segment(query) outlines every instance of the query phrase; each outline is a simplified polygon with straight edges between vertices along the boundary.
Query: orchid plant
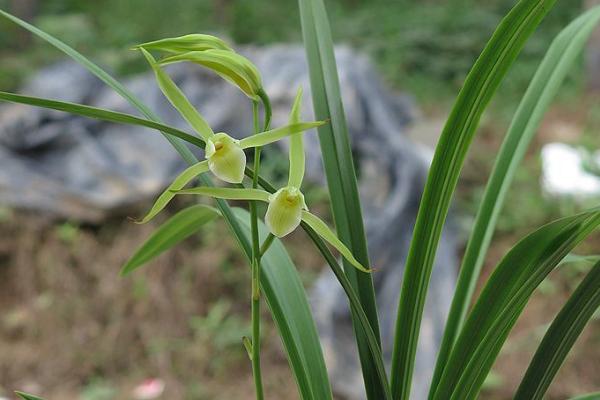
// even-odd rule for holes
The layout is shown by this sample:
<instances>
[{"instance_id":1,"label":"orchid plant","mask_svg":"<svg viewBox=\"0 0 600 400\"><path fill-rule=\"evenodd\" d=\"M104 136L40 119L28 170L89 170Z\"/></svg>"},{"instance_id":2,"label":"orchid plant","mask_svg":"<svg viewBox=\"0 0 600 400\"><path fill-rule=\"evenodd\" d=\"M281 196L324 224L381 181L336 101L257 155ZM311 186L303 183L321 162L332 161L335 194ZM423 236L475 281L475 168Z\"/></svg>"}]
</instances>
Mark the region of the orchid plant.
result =
<instances>
[{"instance_id":1,"label":"orchid plant","mask_svg":"<svg viewBox=\"0 0 600 400\"><path fill-rule=\"evenodd\" d=\"M265 129L270 124L270 101L262 86L262 80L257 68L246 58L238 54L220 39L209 35L187 35L182 37L164 39L139 45L134 48L141 51L153 70L160 90L191 127L205 142L205 160L196 163L182 172L157 199L151 209L138 223L145 223L151 220L178 194L193 194L228 200L250 200L253 251L252 256L252 340L245 337L243 341L252 362L257 398L264 398L260 368L259 341L260 261L275 237L281 238L295 230L302 220L328 243L339 251L341 255L360 271L367 272L371 270L362 265L329 227L317 216L309 212L300 188L304 177L305 162L303 131L323 125L326 121L300 122L300 108L302 100L302 88L298 90L290 114L288 124L280 128L258 132L258 102L262 101L265 108ZM205 119L161 67L178 62L192 62L214 71L228 82L238 87L252 102L255 134L239 141L224 132L215 133ZM258 189L257 175L260 164L260 147L280 140L286 136L290 136L289 157L289 184L273 193ZM204 186L182 189L197 177L210 170L220 181L241 186L236 188ZM259 241L256 201L268 202L268 207L265 216L265 223L271 233L260 246ZM254 175L251 187L246 189L242 184L245 174L247 160L244 149L254 148ZM169 55L157 61L150 52L152 50L169 53Z\"/></svg>"},{"instance_id":2,"label":"orchid plant","mask_svg":"<svg viewBox=\"0 0 600 400\"><path fill-rule=\"evenodd\" d=\"M320 121L300 122L301 90L297 95L286 126L270 130L271 105L257 68L221 39L202 33L158 40L136 46L150 64L162 92L194 130L196 136L164 124L141 101L112 76L65 43L1 9L0 15L33 33L83 65L139 111L145 118L73 103L0 92L0 100L53 109L103 120L149 127L161 131L189 165L158 198L141 223L151 221L176 195L193 194L214 197L219 210L203 205L191 206L173 215L150 236L123 267L122 274L128 273L197 231L201 225L221 215L250 262L252 274L251 309L252 337L242 339L251 361L257 400L264 399L260 362L260 298L264 293L303 400L333 400L333 395L319 338L302 283L295 266L278 240L301 226L328 264L348 298L367 400L409 400L416 354L428 286L442 230L463 164L483 113L532 32L553 7L557 0L519 0L502 20L466 78L440 137L424 190L404 271L389 372L385 367L381 343L377 307L368 254L350 142L342 102L331 35L324 0L298 0L309 70L314 111ZM600 207L545 224L522 239L500 260L476 299L474 293L507 190L549 104L600 19L600 6L592 8L568 25L553 41L519 106L499 153L467 244L427 399L473 400L477 398L500 350L534 291L572 249L600 226ZM518 400L541 400L573 344L600 304L600 258L592 257L595 263L548 328L514 396ZM241 90L251 101L253 113L253 135L238 140L223 132L215 133L162 67L177 62L191 62L211 70ZM319 128L319 137L337 235L322 220L308 211L301 189L304 173L303 134L311 128ZM259 174L261 147L285 138L290 137L288 184L278 190ZM205 149L205 160L199 161L181 140ZM248 200L250 212L230 207L226 200ZM269 203L262 228L256 202ZM253 168L248 168L244 150L254 148ZM236 187L212 187L211 175ZM344 258L342 268L326 243L337 249ZM36 400L40 398L19 392L21 399ZM196 177L202 185L185 189ZM262 103L264 125L260 128L259 108ZM600 398L598 393L579 398ZM252 179L244 187L244 175ZM150 52L160 53L158 60Z\"/></svg>"},{"instance_id":3,"label":"orchid plant","mask_svg":"<svg viewBox=\"0 0 600 400\"><path fill-rule=\"evenodd\" d=\"M302 91L300 87L295 98L287 125L238 140L223 132L215 134L205 119L189 101L161 66L181 61L188 61L197 63L214 71L241 90L253 101L266 97L257 68L246 58L234 52L221 40L213 36L197 34L145 43L134 47L141 51L154 71L157 83L165 96L187 122L206 142L205 153L206 159L185 169L158 198L150 210L140 223L146 223L156 216L176 194L195 194L230 200L241 200L260 201L268 203L265 221L272 235L281 238L293 232L303 220L359 270L369 272L352 254L329 227L317 216L309 212L300 188L303 180L305 169L305 158L302 132L323 125L326 121L300 122ZM181 189L199 175L209 170L218 178L225 182L238 184L243 181L246 165L245 149L259 147L276 142L290 135L289 158L289 184L272 194L256 188L197 187L185 190ZM153 49L176 54L157 61L148 51Z\"/></svg>"}]
</instances>

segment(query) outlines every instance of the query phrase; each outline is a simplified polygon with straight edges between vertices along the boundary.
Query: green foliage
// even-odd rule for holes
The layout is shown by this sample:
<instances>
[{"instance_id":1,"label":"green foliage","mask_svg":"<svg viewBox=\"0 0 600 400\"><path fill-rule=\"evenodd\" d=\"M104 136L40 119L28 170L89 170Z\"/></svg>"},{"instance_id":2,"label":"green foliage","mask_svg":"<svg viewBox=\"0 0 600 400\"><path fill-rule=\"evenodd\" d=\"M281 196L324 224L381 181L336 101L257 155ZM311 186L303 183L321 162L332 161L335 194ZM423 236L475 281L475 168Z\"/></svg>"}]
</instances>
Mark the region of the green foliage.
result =
<instances>
[{"instance_id":1,"label":"green foliage","mask_svg":"<svg viewBox=\"0 0 600 400\"><path fill-rule=\"evenodd\" d=\"M589 273L574 292L551 325L538 348L515 396L515 400L541 400L571 348L587 323L600 306L600 263L596 263Z\"/></svg>"},{"instance_id":2,"label":"green foliage","mask_svg":"<svg viewBox=\"0 0 600 400\"><path fill-rule=\"evenodd\" d=\"M153 233L135 253L131 257L122 268L121 275L126 275L130 273L168 249L195 233L205 224L215 219L220 214L216 209L203 205L195 205L180 211L155 230Z\"/></svg>"},{"instance_id":3,"label":"green foliage","mask_svg":"<svg viewBox=\"0 0 600 400\"><path fill-rule=\"evenodd\" d=\"M472 68L468 69L475 56L462 54L460 49L479 48L465 31L487 28L496 7L504 12L511 1L494 1L472 13L473 1L465 0L418 9L434 21L435 35L412 25L408 39L422 52L414 60L426 59L428 50L438 58L445 50L427 42L430 37L442 37L465 64L451 59L449 66L414 63L418 71L452 81L454 71L469 70L436 149L423 196L406 265L399 306L390 386L383 366L375 301L371 277L345 265L343 271L322 238L334 245L347 260L356 257L361 265L369 265L353 162L341 98L328 17L322 0L299 0L299 7L305 48L307 52L315 113L319 119L331 121L319 129L334 218L341 241L319 220L304 216L301 224L338 279L350 303L368 399L408 400L424 303L437 245L461 169L482 115L514 61L525 47L525 42L552 8L556 0L520 0L500 23ZM583 261L567 254L600 225L600 210L596 208L544 225L517 243L498 264L462 326L483 255L469 265L457 288L458 312L449 327L431 387L430 399L471 400L478 395L501 348L532 294L561 262ZM257 219L254 204L250 215L219 200L219 209L252 267L252 341L244 340L252 361L258 400L263 398L259 364L259 302L262 289L282 340L302 399L332 399L332 394L319 341L302 283L283 245ZM545 109L600 16L600 7L577 19L559 35L538 72L515 117L483 201L484 211L479 214L475 250L485 254L506 189ZM516 396L541 398L572 345L600 303L598 288L600 264L596 264L552 323ZM86 67L144 114L148 120L79 105L0 92L0 99L61 110L94 117L160 129L189 164L198 162L179 139L192 141L186 133L161 124L146 106L103 70L69 46L42 31L0 10L0 14L44 39ZM197 205L174 216L145 243L125 268L126 273L194 232L217 213ZM228 199L248 199L273 202L275 188L258 174L260 149L255 150L254 171L246 168L245 175L253 179L253 188L213 188L208 177L201 175L202 187L180 193L200 193ZM221 350L240 342L239 327L227 317L227 306L215 304L207 317L190 321L197 336L213 336L215 331L226 329L229 334L219 337ZM252 31L252 14L264 19L263 0L253 4L216 1L211 9L246 19L237 29ZM258 98L269 112L268 97L238 79L249 70L245 60L225 75L254 99L254 133L258 133ZM335 17L367 6L347 0L339 0L331 4ZM286 201L298 208L297 187L278 191L282 208ZM119 38L133 34L131 20L120 25ZM400 16L411 15L410 1L398 1ZM376 0L370 3L392 16L387 2ZM292 164L298 166L303 157L298 146ZM132 5L120 3L111 10L122 12ZM61 2L49 0L44 6L47 11ZM183 4L176 0L170 7L171 13ZM187 103L186 116L196 111ZM38 399L34 396L19 394L23 399ZM300 173L292 181L301 183ZM385 26L383 16L377 29ZM74 27L83 22L75 18ZM267 244L259 251L259 243Z\"/></svg>"},{"instance_id":4,"label":"green foliage","mask_svg":"<svg viewBox=\"0 0 600 400\"><path fill-rule=\"evenodd\" d=\"M512 9L502 21L467 76L465 83L459 94L444 128L435 152L423 194L406 263L397 317L392 367L392 391L396 399L405 399L409 397L417 345L425 299L435 256L442 230L465 157L478 126L482 114L511 66L519 54L528 38L554 4L556 0L522 0ZM431 386L435 389L436 379Z\"/></svg>"}]
</instances>

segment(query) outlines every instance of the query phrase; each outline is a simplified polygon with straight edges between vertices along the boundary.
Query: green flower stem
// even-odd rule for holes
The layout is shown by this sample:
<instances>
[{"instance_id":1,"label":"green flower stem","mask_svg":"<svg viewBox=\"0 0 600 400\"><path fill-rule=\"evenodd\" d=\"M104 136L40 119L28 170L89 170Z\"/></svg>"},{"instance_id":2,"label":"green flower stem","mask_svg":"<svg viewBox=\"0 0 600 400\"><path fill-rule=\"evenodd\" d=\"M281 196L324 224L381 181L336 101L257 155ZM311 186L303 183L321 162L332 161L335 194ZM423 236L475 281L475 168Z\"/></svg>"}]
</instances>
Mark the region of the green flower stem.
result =
<instances>
[{"instance_id":1,"label":"green flower stem","mask_svg":"<svg viewBox=\"0 0 600 400\"><path fill-rule=\"evenodd\" d=\"M252 201L250 204L252 247L252 293L251 312L252 334L252 355L251 359L257 400L263 400L264 396L264 392L262 383L260 353L260 254L260 242L258 228L257 201ZM260 165L260 157L261 147L255 147L254 156L254 168L255 174L252 179L252 189L258 188L258 173ZM260 133L259 122L258 102L254 101L252 104L254 131L255 134Z\"/></svg>"},{"instance_id":2,"label":"green flower stem","mask_svg":"<svg viewBox=\"0 0 600 400\"><path fill-rule=\"evenodd\" d=\"M271 244L272 244L275 237L274 235L270 233L265 240L261 246L260 251L260 257L262 258L269 248Z\"/></svg>"}]
</instances>

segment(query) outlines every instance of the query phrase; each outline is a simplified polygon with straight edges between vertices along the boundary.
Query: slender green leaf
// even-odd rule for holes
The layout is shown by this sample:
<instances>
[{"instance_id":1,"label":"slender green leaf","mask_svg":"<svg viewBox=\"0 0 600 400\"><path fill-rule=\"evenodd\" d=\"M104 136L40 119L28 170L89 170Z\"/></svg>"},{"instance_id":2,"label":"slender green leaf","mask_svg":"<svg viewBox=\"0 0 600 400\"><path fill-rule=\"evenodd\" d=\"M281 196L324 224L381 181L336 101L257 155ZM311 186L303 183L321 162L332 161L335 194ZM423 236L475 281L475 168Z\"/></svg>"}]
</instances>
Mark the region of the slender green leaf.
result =
<instances>
[{"instance_id":1,"label":"slender green leaf","mask_svg":"<svg viewBox=\"0 0 600 400\"><path fill-rule=\"evenodd\" d=\"M161 122L159 118L141 101L112 76L77 51L56 38L48 34L28 23L0 9L0 15L6 18L39 37L67 55L83 66L111 88L149 119L156 122ZM217 203L227 223L234 234L239 244L244 250L249 249L250 244L241 234L240 228L238 222L234 217L230 208L226 202L218 199ZM166 138L186 162L191 165L199 162L192 152L178 139L165 134ZM199 179L205 185L211 185L211 181L205 176L201 175Z\"/></svg>"},{"instance_id":2,"label":"slender green leaf","mask_svg":"<svg viewBox=\"0 0 600 400\"><path fill-rule=\"evenodd\" d=\"M302 220L305 222L327 242L332 246L339 251L342 256L351 263L354 267L363 272L367 273L371 272L371 269L367 268L358 262L348 248L339 240L335 234L321 219L307 211L302 211Z\"/></svg>"},{"instance_id":3,"label":"slender green leaf","mask_svg":"<svg viewBox=\"0 0 600 400\"><path fill-rule=\"evenodd\" d=\"M299 4L304 44L307 55L314 109L317 120L330 120L330 124L319 127L319 137L337 235L362 265L370 265L355 172L346 120L342 103L332 38L327 15L323 0L299 0ZM358 327L359 322L356 310L352 310L352 318L367 395L370 400L388 399L388 388L377 372L376 366L380 360L373 360L374 353L370 350L363 330ZM380 336L376 302L371 275L358 272L348 261L344 260L344 270L358 296L376 338L380 347Z\"/></svg>"},{"instance_id":4,"label":"slender green leaf","mask_svg":"<svg viewBox=\"0 0 600 400\"><path fill-rule=\"evenodd\" d=\"M600 263L598 261L577 288L554 320L546 333L531 362L520 385L514 398L516 400L541 400L573 345L594 313L600 306Z\"/></svg>"},{"instance_id":5,"label":"slender green leaf","mask_svg":"<svg viewBox=\"0 0 600 400\"><path fill-rule=\"evenodd\" d=\"M155 231L136 251L130 259L126 262L121 271L121 275L123 276L128 274L188 237L195 233L205 224L213 220L220 214L216 209L203 205L195 205L180 211L170 218Z\"/></svg>"},{"instance_id":6,"label":"slender green leaf","mask_svg":"<svg viewBox=\"0 0 600 400\"><path fill-rule=\"evenodd\" d=\"M299 134L307 130L315 128L326 123L322 121L316 121L314 122L300 122L294 123L278 128L252 135L240 140L240 146L244 149L252 147L260 147L277 141L287 136L295 137L300 136Z\"/></svg>"},{"instance_id":7,"label":"slender green leaf","mask_svg":"<svg viewBox=\"0 0 600 400\"><path fill-rule=\"evenodd\" d=\"M557 0L521 0L501 22L468 75L442 132L432 163L423 194L405 267L396 323L395 341L392 360L391 382L394 399L408 400L410 393L417 345L428 286L434 261L442 230L465 157L480 121L481 116L497 88L523 47L525 42Z\"/></svg>"},{"instance_id":8,"label":"slender green leaf","mask_svg":"<svg viewBox=\"0 0 600 400\"><path fill-rule=\"evenodd\" d=\"M173 191L174 194L186 194L207 196L215 198L234 200L254 200L268 202L269 200L269 193L263 190L247 188L231 188L209 187L195 187L189 189Z\"/></svg>"},{"instance_id":9,"label":"slender green leaf","mask_svg":"<svg viewBox=\"0 0 600 400\"><path fill-rule=\"evenodd\" d=\"M575 246L596 229L600 221L600 211L596 209L555 221L538 229L522 240L510 250L493 272L468 318L453 348L433 398L437 400L468 400L476 397L494 361L509 333L533 292L544 279Z\"/></svg>"},{"instance_id":10,"label":"slender green leaf","mask_svg":"<svg viewBox=\"0 0 600 400\"><path fill-rule=\"evenodd\" d=\"M509 187L514 177L516 170L540 124L542 118L568 72L600 18L600 8L594 8L571 23L555 38L539 67L513 119L487 184L464 255L455 293L449 313L433 379L434 384L441 374L452 346L464 322L481 268ZM435 391L435 384L430 390Z\"/></svg>"},{"instance_id":11,"label":"slender green leaf","mask_svg":"<svg viewBox=\"0 0 600 400\"><path fill-rule=\"evenodd\" d=\"M17 391L15 391L15 394L24 400L45 400L40 397L29 394L23 392Z\"/></svg>"},{"instance_id":12,"label":"slender green leaf","mask_svg":"<svg viewBox=\"0 0 600 400\"><path fill-rule=\"evenodd\" d=\"M149 120L136 117L132 115L122 113L88 106L80 104L59 101L41 98L26 96L0 91L0 100L10 102L23 104L66 112L73 114L110 122L142 126L155 129L171 136L184 140L201 148L204 148L205 142L199 138L173 127Z\"/></svg>"},{"instance_id":13,"label":"slender green leaf","mask_svg":"<svg viewBox=\"0 0 600 400\"><path fill-rule=\"evenodd\" d=\"M318 335L300 278L281 241L275 238L273 242L261 259L261 272L260 276L261 288L265 296L278 329L303 400L331 400L332 396ZM246 240L250 240L250 219L247 211L235 207L234 212L242 227ZM265 240L269 233L264 224L259 223L259 232L261 241ZM248 251L246 255L249 260L252 252Z\"/></svg>"},{"instance_id":14,"label":"slender green leaf","mask_svg":"<svg viewBox=\"0 0 600 400\"><path fill-rule=\"evenodd\" d=\"M109 74L86 57L74 49L51 35L28 23L0 9L0 16L4 17L32 33L53 46L83 66L107 85L141 112L145 116L153 121L160 122L157 116L142 102L119 82ZM188 163L192 164L197 161L191 151L182 143L178 140L167 135L166 138Z\"/></svg>"},{"instance_id":15,"label":"slender green leaf","mask_svg":"<svg viewBox=\"0 0 600 400\"><path fill-rule=\"evenodd\" d=\"M586 394L569 399L571 400L600 400L600 392L596 392L592 393Z\"/></svg>"},{"instance_id":16,"label":"slender green leaf","mask_svg":"<svg viewBox=\"0 0 600 400\"><path fill-rule=\"evenodd\" d=\"M590 264L592 265L600 261L600 255L579 255L571 253L570 253L561 261L559 265L562 265L572 263L581 263Z\"/></svg>"},{"instance_id":17,"label":"slender green leaf","mask_svg":"<svg viewBox=\"0 0 600 400\"><path fill-rule=\"evenodd\" d=\"M174 180L167 188L157 199L150 210L143 219L137 222L141 224L147 223L157 215L172 200L175 195L175 191L182 189L186 185L201 174L208 171L208 161L205 160L197 163L189 167L178 176Z\"/></svg>"},{"instance_id":18,"label":"slender green leaf","mask_svg":"<svg viewBox=\"0 0 600 400\"><path fill-rule=\"evenodd\" d=\"M172 80L161 68L156 62L150 53L142 47L140 50L154 71L159 87L165 96L174 107L178 110L181 115L190 125L196 131L206 140L215 133L213 131L205 120L196 109L189 101L185 95Z\"/></svg>"}]
</instances>

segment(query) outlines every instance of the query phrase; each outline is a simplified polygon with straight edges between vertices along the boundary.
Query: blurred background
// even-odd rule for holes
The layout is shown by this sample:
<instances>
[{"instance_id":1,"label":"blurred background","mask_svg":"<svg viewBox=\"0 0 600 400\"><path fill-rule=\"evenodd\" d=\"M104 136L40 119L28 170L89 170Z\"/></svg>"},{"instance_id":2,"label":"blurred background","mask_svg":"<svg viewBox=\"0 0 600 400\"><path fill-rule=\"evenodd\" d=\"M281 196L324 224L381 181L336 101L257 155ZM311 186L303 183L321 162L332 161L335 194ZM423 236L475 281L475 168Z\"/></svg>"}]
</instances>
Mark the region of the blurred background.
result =
<instances>
[{"instance_id":1,"label":"blurred background","mask_svg":"<svg viewBox=\"0 0 600 400\"><path fill-rule=\"evenodd\" d=\"M0 203L0 395L10 399L14 389L41 393L48 399L108 400L113 399L253 399L251 370L239 338L249 333L249 269L223 223L213 224L128 279L118 277L119 267L157 224L190 200L177 200L156 223L142 226L132 224L125 215L140 215L153 201L149 198L120 213L103 218L100 223L62 217ZM369 56L384 86L413 100L413 119L404 134L414 142L433 147L464 77L500 20L515 0L327 0L335 40ZM138 54L128 50L132 45L159 38L198 32L222 35L237 45L266 46L278 43L300 43L301 35L297 5L295 0L0 0L0 7L48 31L124 78L148 70ZM600 190L553 189L544 184L542 149L550 143L563 143L594 165L599 144L600 110L595 59L600 42L595 38L568 78L538 132L509 193L482 279L519 238L547 221L597 203ZM495 156L518 103L553 37L587 6L583 0L560 1L530 40L485 115L463 171L454 203L455 236L461 253ZM572 263L553 272L536 293L510 337L486 383L483 399L510 399L546 327L590 266ZM0 90L16 91L43 67L62 60L62 54L5 20L0 20ZM600 389L600 321L594 319L583 333L550 390L548 399L559 399ZM296 399L295 385L268 311L264 310L263 374L269 399ZM308 288L313 283L324 266L304 234L296 233L286 242ZM323 216L328 214L327 192L319 185L311 185L307 194ZM285 155L269 157L264 168L275 174L285 172ZM577 250L584 255L600 252L600 238L596 235ZM597 168L589 167L585 171L597 178Z\"/></svg>"}]
</instances>

